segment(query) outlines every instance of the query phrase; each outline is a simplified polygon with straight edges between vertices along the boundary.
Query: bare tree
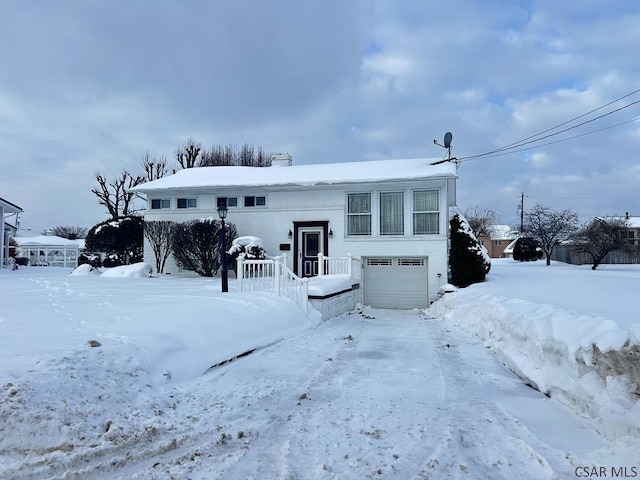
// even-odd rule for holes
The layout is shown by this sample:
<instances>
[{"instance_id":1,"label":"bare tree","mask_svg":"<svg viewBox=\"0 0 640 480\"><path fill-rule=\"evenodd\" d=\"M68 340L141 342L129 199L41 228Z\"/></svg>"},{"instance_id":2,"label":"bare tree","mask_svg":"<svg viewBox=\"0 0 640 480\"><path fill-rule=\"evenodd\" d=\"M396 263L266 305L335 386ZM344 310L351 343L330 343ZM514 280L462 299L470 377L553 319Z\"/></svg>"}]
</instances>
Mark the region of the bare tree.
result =
<instances>
[{"instance_id":1,"label":"bare tree","mask_svg":"<svg viewBox=\"0 0 640 480\"><path fill-rule=\"evenodd\" d=\"M145 181L152 181L164 177L168 173L167 164L167 159L165 156L157 157L152 156L148 151L143 156L141 162L143 169L144 173Z\"/></svg>"},{"instance_id":2,"label":"bare tree","mask_svg":"<svg viewBox=\"0 0 640 480\"><path fill-rule=\"evenodd\" d=\"M546 257L546 265L549 266L551 262L551 257L554 247L561 241L569 239L577 229L578 218L576 213L570 210L554 211L548 207L538 204L530 212L525 215L524 228L524 234L532 237L539 242L542 250Z\"/></svg>"},{"instance_id":3,"label":"bare tree","mask_svg":"<svg viewBox=\"0 0 640 480\"><path fill-rule=\"evenodd\" d=\"M234 147L230 145L223 146L217 145L202 151L199 166L233 166L237 165L235 160Z\"/></svg>"},{"instance_id":4,"label":"bare tree","mask_svg":"<svg viewBox=\"0 0 640 480\"><path fill-rule=\"evenodd\" d=\"M53 235L72 240L84 238L86 237L88 229L84 227L76 226L56 226L49 230Z\"/></svg>"},{"instance_id":5,"label":"bare tree","mask_svg":"<svg viewBox=\"0 0 640 480\"><path fill-rule=\"evenodd\" d=\"M497 214L493 211L489 209L484 209L477 207L471 207L466 210L464 215L469 225L476 237L485 236L490 238L497 223Z\"/></svg>"},{"instance_id":6,"label":"bare tree","mask_svg":"<svg viewBox=\"0 0 640 480\"><path fill-rule=\"evenodd\" d=\"M266 152L260 146L256 149L253 145L245 144L238 149L232 145L222 146L218 145L202 151L198 166L243 166L262 167L269 166L271 162L271 155Z\"/></svg>"},{"instance_id":7,"label":"bare tree","mask_svg":"<svg viewBox=\"0 0 640 480\"><path fill-rule=\"evenodd\" d=\"M176 222L168 221L147 221L144 225L144 236L148 241L154 253L156 264L156 272L161 275L164 271L165 265L168 258L171 253L173 246L173 234L176 226Z\"/></svg>"},{"instance_id":8,"label":"bare tree","mask_svg":"<svg viewBox=\"0 0 640 480\"><path fill-rule=\"evenodd\" d=\"M185 142L176 152L176 159L180 166L184 169L196 167L198 165L198 161L202 148L202 144L190 137Z\"/></svg>"},{"instance_id":9,"label":"bare tree","mask_svg":"<svg viewBox=\"0 0 640 480\"><path fill-rule=\"evenodd\" d=\"M618 250L630 252L634 249L633 245L629 243L627 236L628 225L626 219L616 218L596 218L584 225L576 234L574 238L577 248L577 250L588 254L592 260L592 270L596 269L608 253Z\"/></svg>"},{"instance_id":10,"label":"bare tree","mask_svg":"<svg viewBox=\"0 0 640 480\"><path fill-rule=\"evenodd\" d=\"M134 213L131 209L131 203L135 195L127 190L144 182L144 177L140 175L134 176L124 170L121 174L110 181L98 171L95 175L99 186L91 190L98 198L99 203L105 206L109 215L112 220L117 221L122 217L126 217Z\"/></svg>"}]
</instances>

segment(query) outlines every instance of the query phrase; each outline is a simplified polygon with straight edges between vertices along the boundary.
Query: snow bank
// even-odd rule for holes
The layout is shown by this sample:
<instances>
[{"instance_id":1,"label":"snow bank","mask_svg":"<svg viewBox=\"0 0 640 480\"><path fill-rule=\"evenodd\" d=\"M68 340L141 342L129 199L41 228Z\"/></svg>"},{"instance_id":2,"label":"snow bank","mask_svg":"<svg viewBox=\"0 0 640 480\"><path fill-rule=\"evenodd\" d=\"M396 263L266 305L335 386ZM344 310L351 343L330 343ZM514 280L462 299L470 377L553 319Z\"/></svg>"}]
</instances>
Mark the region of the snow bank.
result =
<instances>
[{"instance_id":1,"label":"snow bank","mask_svg":"<svg viewBox=\"0 0 640 480\"><path fill-rule=\"evenodd\" d=\"M79 266L70 273L71 276L77 276L96 275L100 275L101 273L98 269L94 267L89 264L84 264Z\"/></svg>"},{"instance_id":2,"label":"snow bank","mask_svg":"<svg viewBox=\"0 0 640 480\"><path fill-rule=\"evenodd\" d=\"M103 277L117 277L138 278L151 277L152 269L151 265L145 262L141 262L135 264L115 267L107 269L102 274Z\"/></svg>"},{"instance_id":3,"label":"snow bank","mask_svg":"<svg viewBox=\"0 0 640 480\"><path fill-rule=\"evenodd\" d=\"M496 291L496 286L490 287L478 285L446 294L428 309L430 315L449 321L466 331L482 338L487 346L493 349L507 366L535 388L592 419L601 432L610 437L640 434L640 368L638 361L640 354L637 325L625 331L613 320L534 301L492 294L483 294L484 290ZM553 285L554 279L547 279Z\"/></svg>"},{"instance_id":4,"label":"snow bank","mask_svg":"<svg viewBox=\"0 0 640 480\"><path fill-rule=\"evenodd\" d=\"M42 458L42 463L20 478L54 478L41 472L55 465L90 455L130 448L139 440L145 445L159 431L172 431L177 426L163 416L163 411L172 410L179 401L165 392L192 380L206 382L206 371L211 367L245 352L298 335L313 327L300 308L292 302L267 293L253 292L249 295L238 292L220 293L219 282L201 278L160 277L151 279L125 278L148 275L148 263L110 269L101 276L88 274L88 266L81 266L72 277L59 269L31 267L14 272L0 271L0 291L11 301L3 302L0 311L0 463L0 478L17 478L5 473L8 468L15 473L27 459ZM124 277L114 281L104 281L104 275ZM80 470L88 465L80 458ZM193 416L181 420L189 424Z\"/></svg>"}]
</instances>

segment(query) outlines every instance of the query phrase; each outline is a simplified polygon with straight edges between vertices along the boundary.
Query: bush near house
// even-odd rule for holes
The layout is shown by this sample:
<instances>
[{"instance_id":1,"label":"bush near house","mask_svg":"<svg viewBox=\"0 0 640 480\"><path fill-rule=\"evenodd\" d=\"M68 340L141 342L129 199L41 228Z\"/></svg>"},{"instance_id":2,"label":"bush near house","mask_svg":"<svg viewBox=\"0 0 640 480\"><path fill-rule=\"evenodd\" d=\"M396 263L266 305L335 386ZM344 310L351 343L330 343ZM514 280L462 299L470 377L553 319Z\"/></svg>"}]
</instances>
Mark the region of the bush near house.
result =
<instances>
[{"instance_id":1,"label":"bush near house","mask_svg":"<svg viewBox=\"0 0 640 480\"><path fill-rule=\"evenodd\" d=\"M235 260L241 257L246 259L255 260L263 260L266 256L266 252L263 245L263 241L260 237L250 236L242 236L244 237L239 237L233 240L232 246L227 253Z\"/></svg>"},{"instance_id":2,"label":"bush near house","mask_svg":"<svg viewBox=\"0 0 640 480\"><path fill-rule=\"evenodd\" d=\"M484 248L475 236L465 218L461 214L457 214L450 220L451 234L451 247L449 260L451 271L452 283L459 287L465 287L474 283L483 282L490 269L491 264L489 256Z\"/></svg>"},{"instance_id":3,"label":"bush near house","mask_svg":"<svg viewBox=\"0 0 640 480\"><path fill-rule=\"evenodd\" d=\"M221 221L211 218L188 221L176 225L173 233L172 252L176 262L183 269L195 272L202 276L211 277L217 273L220 267L221 251ZM233 239L237 236L237 230L235 225L231 223L226 223L226 233L224 250L225 254L231 248Z\"/></svg>"},{"instance_id":4,"label":"bush near house","mask_svg":"<svg viewBox=\"0 0 640 480\"><path fill-rule=\"evenodd\" d=\"M114 221L110 220L99 223L90 229L87 235L85 247L87 252L94 253L105 253L110 259L109 266L113 266L126 265L143 261L143 236L144 222L142 217L135 216L131 216ZM107 266L104 260L103 266Z\"/></svg>"}]
</instances>

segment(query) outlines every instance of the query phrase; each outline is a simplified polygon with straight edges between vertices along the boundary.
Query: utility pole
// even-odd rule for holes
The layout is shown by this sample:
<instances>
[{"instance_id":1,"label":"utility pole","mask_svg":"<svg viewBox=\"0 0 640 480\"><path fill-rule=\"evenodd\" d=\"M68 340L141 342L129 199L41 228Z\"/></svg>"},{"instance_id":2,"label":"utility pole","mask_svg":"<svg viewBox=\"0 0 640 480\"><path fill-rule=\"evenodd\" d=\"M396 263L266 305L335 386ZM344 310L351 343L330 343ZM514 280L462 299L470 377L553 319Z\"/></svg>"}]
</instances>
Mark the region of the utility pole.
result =
<instances>
[{"instance_id":1,"label":"utility pole","mask_svg":"<svg viewBox=\"0 0 640 480\"><path fill-rule=\"evenodd\" d=\"M520 232L522 235L524 228L524 194L523 191L521 195L520 212Z\"/></svg>"}]
</instances>

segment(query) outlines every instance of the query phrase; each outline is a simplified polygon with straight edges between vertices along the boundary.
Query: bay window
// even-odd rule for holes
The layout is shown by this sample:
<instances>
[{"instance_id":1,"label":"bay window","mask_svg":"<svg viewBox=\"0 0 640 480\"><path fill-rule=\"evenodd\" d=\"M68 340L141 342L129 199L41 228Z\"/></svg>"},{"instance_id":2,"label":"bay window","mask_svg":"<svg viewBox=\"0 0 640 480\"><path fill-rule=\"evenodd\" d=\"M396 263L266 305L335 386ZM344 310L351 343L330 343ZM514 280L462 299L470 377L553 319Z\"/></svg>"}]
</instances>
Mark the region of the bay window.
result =
<instances>
[{"instance_id":1,"label":"bay window","mask_svg":"<svg viewBox=\"0 0 640 480\"><path fill-rule=\"evenodd\" d=\"M432 234L439 234L439 198L437 190L417 190L413 192L413 235Z\"/></svg>"},{"instance_id":2,"label":"bay window","mask_svg":"<svg viewBox=\"0 0 640 480\"><path fill-rule=\"evenodd\" d=\"M380 192L380 235L404 235L404 192Z\"/></svg>"}]
</instances>

